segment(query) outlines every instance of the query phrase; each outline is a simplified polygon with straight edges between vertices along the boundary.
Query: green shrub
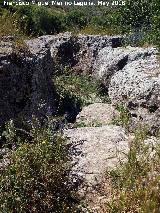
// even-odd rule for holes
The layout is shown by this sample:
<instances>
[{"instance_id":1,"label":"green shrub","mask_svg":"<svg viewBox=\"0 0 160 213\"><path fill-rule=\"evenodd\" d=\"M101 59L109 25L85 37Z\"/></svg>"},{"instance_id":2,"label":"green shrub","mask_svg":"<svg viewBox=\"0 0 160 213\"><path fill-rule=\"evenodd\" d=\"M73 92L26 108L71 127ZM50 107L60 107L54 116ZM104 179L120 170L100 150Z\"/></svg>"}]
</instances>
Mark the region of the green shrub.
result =
<instances>
[{"instance_id":1,"label":"green shrub","mask_svg":"<svg viewBox=\"0 0 160 213\"><path fill-rule=\"evenodd\" d=\"M16 129L11 121L8 125L4 134L7 142L5 146L12 145L12 149L9 157L10 163L5 169L0 171L1 174L0 179L0 212L49 212L74 212L76 207L76 197L74 192L71 188L72 184L69 184L69 176L70 166L65 141L60 137L55 135L52 129L53 125L51 122L43 127L40 127L37 120L33 118L32 130L28 133L23 130ZM16 135L19 131L28 135L29 136L22 139Z\"/></svg>"},{"instance_id":2,"label":"green shrub","mask_svg":"<svg viewBox=\"0 0 160 213\"><path fill-rule=\"evenodd\" d=\"M160 148L158 144L156 144L154 150L151 145L145 144L144 141L147 137L147 129L144 129L135 133L135 138L132 142L130 146L130 153L129 151L127 162L122 165L116 170L111 171L108 175L111 179L111 190L112 192L110 201L107 204L106 210L110 213L130 213L132 212L145 213L149 212L154 213L158 213L160 209L159 196L160 192Z\"/></svg>"},{"instance_id":3,"label":"green shrub","mask_svg":"<svg viewBox=\"0 0 160 213\"><path fill-rule=\"evenodd\" d=\"M3 9L0 13L0 36L7 36L5 35L9 36L12 35L10 36L15 36L19 34L20 34L19 27L17 22L12 13L11 13L7 10Z\"/></svg>"},{"instance_id":4,"label":"green shrub","mask_svg":"<svg viewBox=\"0 0 160 213\"><path fill-rule=\"evenodd\" d=\"M26 7L24 6L25 7L20 7L16 8L16 14L20 23L21 29L25 34L30 35L37 35L54 34L64 30L63 17L63 15L50 10L48 8L35 6Z\"/></svg>"},{"instance_id":5,"label":"green shrub","mask_svg":"<svg viewBox=\"0 0 160 213\"><path fill-rule=\"evenodd\" d=\"M66 23L67 27L68 27L75 30L76 28L77 30L83 28L87 25L88 22L87 19L87 15L81 10L73 10L69 12L68 12L66 16Z\"/></svg>"},{"instance_id":6,"label":"green shrub","mask_svg":"<svg viewBox=\"0 0 160 213\"><path fill-rule=\"evenodd\" d=\"M136 28L139 27L146 25L147 27L150 23L153 12L152 9L152 2L151 2L148 0L138 0L134 1L130 0L127 0L126 3L127 4L123 7L122 7L120 12L121 14L121 21L122 27L124 26L128 26Z\"/></svg>"},{"instance_id":7,"label":"green shrub","mask_svg":"<svg viewBox=\"0 0 160 213\"><path fill-rule=\"evenodd\" d=\"M152 17L151 32L149 36L150 41L155 44L157 44L157 45L160 49L160 11L159 11Z\"/></svg>"},{"instance_id":8,"label":"green shrub","mask_svg":"<svg viewBox=\"0 0 160 213\"><path fill-rule=\"evenodd\" d=\"M75 102L82 104L80 105L83 106L92 103L96 100L96 98L102 99L108 101L108 96L104 94L103 93L101 90L102 89L100 83L92 78L91 76L87 75L82 75L84 74L78 75L70 73L68 74L64 73L64 74L58 76L54 78L54 84L58 94L59 94L61 100L62 100L66 97L70 98L71 100L72 98L76 101Z\"/></svg>"}]
</instances>

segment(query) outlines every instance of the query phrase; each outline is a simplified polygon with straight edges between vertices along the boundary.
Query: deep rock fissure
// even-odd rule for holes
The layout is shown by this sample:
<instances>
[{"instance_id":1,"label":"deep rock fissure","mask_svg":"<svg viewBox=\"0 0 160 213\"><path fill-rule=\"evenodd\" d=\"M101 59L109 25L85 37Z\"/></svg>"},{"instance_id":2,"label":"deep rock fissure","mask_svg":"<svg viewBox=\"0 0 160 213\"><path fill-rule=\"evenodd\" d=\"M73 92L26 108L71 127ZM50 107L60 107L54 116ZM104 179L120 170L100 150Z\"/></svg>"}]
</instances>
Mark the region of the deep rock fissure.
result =
<instances>
[{"instance_id":1,"label":"deep rock fissure","mask_svg":"<svg viewBox=\"0 0 160 213\"><path fill-rule=\"evenodd\" d=\"M12 49L11 41L7 39L2 42L0 56L0 65L1 74L0 95L3 97L0 102L0 108L1 116L0 125L9 119L16 117L19 113L27 119L31 119L31 115L34 114L42 118L51 115L56 115L57 111L57 106L56 102L57 96L52 85L51 80L56 72L61 72L67 66L76 74L90 74L101 82L103 86L103 91L108 95L113 104L123 104L133 111L139 108L147 109L149 113L155 116L155 113L159 113L159 101L158 97L160 88L159 79L157 70L159 69L156 59L156 50L153 48L127 47L123 47L123 36L105 36L83 35L73 36L70 32L53 36L46 36L26 41L30 54L24 54L19 58L13 57L14 53ZM70 100L66 97L60 111L61 115L67 111L69 121L74 122L77 114L81 109L80 104L75 105L74 100ZM145 118L142 120L154 120L154 118L147 118L148 114L141 109L140 116ZM9 86L3 86L6 80ZM142 104L144 101L146 106L143 108ZM153 77L156 70L156 78ZM131 112L132 115L137 112ZM130 104L132 101L132 107Z\"/></svg>"},{"instance_id":2,"label":"deep rock fissure","mask_svg":"<svg viewBox=\"0 0 160 213\"><path fill-rule=\"evenodd\" d=\"M0 100L0 111L1 113L0 126L9 119L12 118L17 117L19 113L27 120L30 120L33 113L41 119L47 115L55 115L57 110L56 107L56 95L53 90L51 80L56 72L61 70L68 65L75 73L92 73L93 64L98 53L101 49L107 46L119 46L121 42L121 37L117 36L116 37L102 36L87 36L81 35L76 37L69 33L65 33L54 36L43 36L39 38L26 41L28 47L27 51L31 54L26 54L22 51L18 57L15 53L12 44L13 38L4 39L0 44L0 68L1 72L0 85L0 95L4 98ZM70 113L69 120L73 122L77 114L80 110L79 104L75 105L74 101L68 99L69 105L64 107ZM5 88L3 85L3 81L7 82ZM65 100L63 105L67 105L67 100ZM16 76L20 76L17 79ZM10 90L12 87L12 93ZM61 110L65 112L65 109Z\"/></svg>"}]
</instances>

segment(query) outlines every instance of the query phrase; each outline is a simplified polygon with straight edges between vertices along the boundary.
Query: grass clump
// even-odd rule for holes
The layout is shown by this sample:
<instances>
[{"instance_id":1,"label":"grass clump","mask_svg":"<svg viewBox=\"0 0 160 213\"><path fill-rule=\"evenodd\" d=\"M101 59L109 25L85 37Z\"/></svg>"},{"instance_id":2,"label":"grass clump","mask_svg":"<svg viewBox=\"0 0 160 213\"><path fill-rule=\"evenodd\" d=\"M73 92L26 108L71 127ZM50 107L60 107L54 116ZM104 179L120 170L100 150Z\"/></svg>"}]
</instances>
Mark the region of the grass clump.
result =
<instances>
[{"instance_id":1,"label":"grass clump","mask_svg":"<svg viewBox=\"0 0 160 213\"><path fill-rule=\"evenodd\" d=\"M114 118L113 119L112 124L119 125L127 129L129 124L130 120L131 117L129 112L127 108L126 108L122 105L117 105L116 107L117 111L118 109L119 115Z\"/></svg>"},{"instance_id":2,"label":"grass clump","mask_svg":"<svg viewBox=\"0 0 160 213\"><path fill-rule=\"evenodd\" d=\"M71 182L70 185L68 175L70 167L68 154L64 139L54 134L52 130L53 123L47 124L43 127L40 127L38 121L35 119L32 125L32 129L28 132L21 130L15 128L12 121L8 126L3 135L6 140L6 146L11 148L10 153L7 158L9 162L5 169L1 170L0 183L0 211L3 212L75 212L76 204L76 197L74 192L71 188ZM18 136L18 131L29 135L22 138Z\"/></svg>"},{"instance_id":3,"label":"grass clump","mask_svg":"<svg viewBox=\"0 0 160 213\"><path fill-rule=\"evenodd\" d=\"M60 99L60 105L66 98L69 100L74 100L75 104L78 103L81 107L92 103L96 101L97 100L98 101L109 102L108 97L107 95L103 93L103 89L98 81L94 80L91 76L82 74L78 75L74 73L68 68L66 68L63 73L59 74L61 75L54 76L54 83L56 90L59 95Z\"/></svg>"},{"instance_id":4,"label":"grass clump","mask_svg":"<svg viewBox=\"0 0 160 213\"><path fill-rule=\"evenodd\" d=\"M92 79L83 75L80 76L72 75L67 76L64 75L57 77L55 81L57 90L60 95L62 98L66 96L67 93L70 97L75 96L76 101L77 100L81 100L84 104L88 101L92 101L92 96L96 91L97 93L97 85L93 83Z\"/></svg>"},{"instance_id":5,"label":"grass clump","mask_svg":"<svg viewBox=\"0 0 160 213\"><path fill-rule=\"evenodd\" d=\"M14 17L12 13L11 14L8 10L4 10L2 11L4 12L0 11L0 37L7 36L11 36L19 34L19 29L18 24Z\"/></svg>"},{"instance_id":6,"label":"grass clump","mask_svg":"<svg viewBox=\"0 0 160 213\"><path fill-rule=\"evenodd\" d=\"M135 133L135 139L131 144L130 151L128 155L128 160L123 166L116 170L110 172L109 176L111 179L111 189L112 193L111 200L107 204L107 212L114 213L130 213L132 212L145 213L149 212L154 213L158 213L160 210L160 201L159 197L160 191L160 149L159 145L154 144L155 148L152 147L151 144L144 143L144 141L147 137L147 129L144 129Z\"/></svg>"}]
</instances>

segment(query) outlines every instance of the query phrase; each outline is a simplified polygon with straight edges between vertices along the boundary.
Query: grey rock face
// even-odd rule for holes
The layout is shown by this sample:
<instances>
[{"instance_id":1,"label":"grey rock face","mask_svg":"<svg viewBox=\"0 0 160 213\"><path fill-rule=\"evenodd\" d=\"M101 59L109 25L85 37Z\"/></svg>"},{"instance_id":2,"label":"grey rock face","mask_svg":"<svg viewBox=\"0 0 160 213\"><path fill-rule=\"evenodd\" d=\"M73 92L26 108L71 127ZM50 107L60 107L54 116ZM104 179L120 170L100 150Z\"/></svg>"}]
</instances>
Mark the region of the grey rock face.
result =
<instances>
[{"instance_id":1,"label":"grey rock face","mask_svg":"<svg viewBox=\"0 0 160 213\"><path fill-rule=\"evenodd\" d=\"M125 47L127 48L121 47L114 48L110 47L107 47L100 50L94 65L94 74L97 78L102 80L105 84L107 87L110 82L111 77L118 71L121 70L123 70L124 67L132 62L135 62L140 65L139 63L141 60L141 63L146 64L143 62L145 58L147 60L151 58L155 55L156 51L154 48L147 49L136 47ZM151 65L149 66L152 66L151 61L147 63ZM145 65L146 67L147 69L147 65Z\"/></svg>"},{"instance_id":2,"label":"grey rock face","mask_svg":"<svg viewBox=\"0 0 160 213\"><path fill-rule=\"evenodd\" d=\"M36 115L40 118L47 115L47 113L54 113L55 108L54 99L54 93L53 88L51 84L51 79L53 71L53 64L50 49L43 46L39 47L37 43L32 42L28 42L28 53L22 53L19 55L15 54L12 42L5 41L0 43L0 125L9 119L15 118L19 115L23 116L23 120L24 118L31 119L32 114Z\"/></svg>"},{"instance_id":3,"label":"grey rock face","mask_svg":"<svg viewBox=\"0 0 160 213\"><path fill-rule=\"evenodd\" d=\"M82 181L82 185L80 185L80 190L86 190L85 187L88 186L88 187L92 186L93 187L100 183L104 177L106 171L114 168L119 165L122 161L126 160L126 155L129 150L129 144L133 139L131 135L127 136L123 127L111 125L112 120L114 116L118 113L111 104L95 103L87 106L83 108L81 112L77 115L76 123L84 122L86 126L81 128L65 129L64 132L64 137L68 138L68 143L70 146L70 155L72 159L72 163L73 165L71 173L71 179L76 182ZM95 121L102 124L100 126L92 125Z\"/></svg>"},{"instance_id":4,"label":"grey rock face","mask_svg":"<svg viewBox=\"0 0 160 213\"><path fill-rule=\"evenodd\" d=\"M124 153L128 153L128 142L129 138L125 135L125 131L122 127L112 126L92 127L87 127L75 129L69 129L64 131L64 135L70 140L71 144L71 154L73 162L72 176L78 175L78 177L83 179L84 183L88 184L93 186L99 182L105 173L107 169L112 169L119 165L119 163L125 159ZM73 181L77 181L76 179Z\"/></svg>"},{"instance_id":5,"label":"grey rock face","mask_svg":"<svg viewBox=\"0 0 160 213\"><path fill-rule=\"evenodd\" d=\"M79 61L78 59L78 64L74 67L77 69L82 71L80 72L92 73L93 71L93 66L99 52L101 50L105 47L110 47L114 48L119 47L123 44L121 44L122 38L121 36L102 36L96 35L98 36L92 35L79 35L78 38L78 42L80 45L80 51L78 55Z\"/></svg>"},{"instance_id":6,"label":"grey rock face","mask_svg":"<svg viewBox=\"0 0 160 213\"><path fill-rule=\"evenodd\" d=\"M114 117L117 117L119 113L115 109L111 104L101 103L93 103L95 104L91 104L83 108L81 112L77 115L76 123L78 124L82 124L81 123L87 126L98 126L111 124L112 121Z\"/></svg>"},{"instance_id":7,"label":"grey rock face","mask_svg":"<svg viewBox=\"0 0 160 213\"><path fill-rule=\"evenodd\" d=\"M89 35L79 35L75 36L68 32L64 33L52 36L42 36L37 39L34 40L34 44L36 41L41 47L41 43L46 45L50 47L51 53L54 61L56 65L58 65L57 69L64 68L65 65L70 65L74 71L81 72L85 72L87 73L92 72L92 68L99 51L105 47L113 47L113 48L121 46L122 37L120 36L111 36Z\"/></svg>"},{"instance_id":8,"label":"grey rock face","mask_svg":"<svg viewBox=\"0 0 160 213\"><path fill-rule=\"evenodd\" d=\"M94 65L94 75L102 81L108 91L109 96L113 104L124 104L130 111L132 116L132 121L130 126L133 130L140 122L144 126L148 126L152 129L158 128L160 125L159 113L160 99L160 69L159 64L157 58L157 50L154 48L146 48L132 47L119 47L114 49L110 47L104 48L100 51Z\"/></svg>"},{"instance_id":9,"label":"grey rock face","mask_svg":"<svg viewBox=\"0 0 160 213\"><path fill-rule=\"evenodd\" d=\"M128 61L126 65L125 65L123 69L117 72L112 76L109 86L109 95L113 104L123 104L128 107L130 111L134 116L133 120L135 121L133 127L137 122L137 124L141 122L142 126L147 126L152 129L158 128L160 124L160 120L159 116L160 114L159 110L160 102L160 71L158 62L156 56L156 52L153 48L151 49L140 49L140 54L138 48L136 57L136 51L128 57Z\"/></svg>"},{"instance_id":10,"label":"grey rock face","mask_svg":"<svg viewBox=\"0 0 160 213\"><path fill-rule=\"evenodd\" d=\"M139 104L150 101L151 103L153 100L151 97L147 99L148 95L152 93L153 93L157 94L157 99L158 101L158 97L157 90L159 90L157 86L159 85L159 75L160 73L158 69L159 69L158 63L156 59L156 52L152 49L145 49L133 48L133 52L130 52L126 65L120 71L115 73L111 79L111 81L109 87L109 94L112 99L112 102L121 102L125 99L123 98L125 97L132 101L138 100ZM125 49L121 50L121 51L125 51ZM151 95L153 98L153 94Z\"/></svg>"}]
</instances>

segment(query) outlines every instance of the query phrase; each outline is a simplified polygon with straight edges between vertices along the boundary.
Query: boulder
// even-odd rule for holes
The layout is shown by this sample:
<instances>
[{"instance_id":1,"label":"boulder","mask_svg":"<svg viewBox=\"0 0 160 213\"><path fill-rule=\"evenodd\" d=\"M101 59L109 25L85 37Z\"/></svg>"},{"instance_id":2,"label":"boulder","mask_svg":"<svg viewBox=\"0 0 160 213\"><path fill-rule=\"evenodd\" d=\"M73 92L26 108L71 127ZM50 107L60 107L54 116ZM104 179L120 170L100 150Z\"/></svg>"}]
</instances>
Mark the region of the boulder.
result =
<instances>
[{"instance_id":1,"label":"boulder","mask_svg":"<svg viewBox=\"0 0 160 213\"><path fill-rule=\"evenodd\" d=\"M113 119L119 115L119 113L111 104L103 103L95 103L91 104L82 108L82 110L77 116L76 120L76 124L88 126L98 126L107 125L112 123Z\"/></svg>"},{"instance_id":2,"label":"boulder","mask_svg":"<svg viewBox=\"0 0 160 213\"><path fill-rule=\"evenodd\" d=\"M110 47L106 47L99 51L98 55L95 61L93 69L94 75L97 79L100 79L105 85L107 87L109 86L111 78L114 74L123 69L127 64L130 68L129 64L133 62L139 64L139 62L143 63L145 59L150 60L148 63L150 67L155 66L154 62L149 59L152 58L156 55L156 50L153 48L149 48L131 47L130 46L126 47L120 47L114 48ZM146 67L147 69L147 64Z\"/></svg>"},{"instance_id":3,"label":"boulder","mask_svg":"<svg viewBox=\"0 0 160 213\"><path fill-rule=\"evenodd\" d=\"M100 183L105 174L106 171L115 168L123 161L125 160L127 154L129 149L128 145L129 137L125 134L125 130L121 127L112 125L97 127L85 127L74 129L69 129L64 131L64 136L69 139L70 149L70 153L73 163L73 167L71 173L72 180L78 183L79 179L83 181L83 186L88 185L93 187L97 184Z\"/></svg>"},{"instance_id":4,"label":"boulder","mask_svg":"<svg viewBox=\"0 0 160 213\"><path fill-rule=\"evenodd\" d=\"M132 130L139 124L144 127L148 126L149 129L154 130L160 127L160 113L159 109L160 103L160 71L159 64L157 58L157 53L155 49L151 48L145 49L143 51L141 47L139 55L142 55L136 57L136 51L128 56L128 61L124 68L118 71L111 77L110 82L108 86L108 93L111 100L112 104L122 104L130 110L132 117L132 121L130 126ZM137 51L138 55L138 48Z\"/></svg>"},{"instance_id":5,"label":"boulder","mask_svg":"<svg viewBox=\"0 0 160 213\"><path fill-rule=\"evenodd\" d=\"M131 117L131 121L129 127L130 130L136 129L139 124L142 127L148 126L148 128L154 132L160 125L160 113L159 109L160 103L160 70L159 63L157 57L157 50L152 47L145 48L135 47L129 47L116 47L118 48L107 47L100 50L94 65L94 76L101 81L104 85L113 105L123 105L130 110Z\"/></svg>"}]
</instances>

